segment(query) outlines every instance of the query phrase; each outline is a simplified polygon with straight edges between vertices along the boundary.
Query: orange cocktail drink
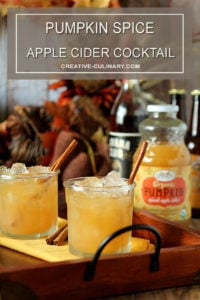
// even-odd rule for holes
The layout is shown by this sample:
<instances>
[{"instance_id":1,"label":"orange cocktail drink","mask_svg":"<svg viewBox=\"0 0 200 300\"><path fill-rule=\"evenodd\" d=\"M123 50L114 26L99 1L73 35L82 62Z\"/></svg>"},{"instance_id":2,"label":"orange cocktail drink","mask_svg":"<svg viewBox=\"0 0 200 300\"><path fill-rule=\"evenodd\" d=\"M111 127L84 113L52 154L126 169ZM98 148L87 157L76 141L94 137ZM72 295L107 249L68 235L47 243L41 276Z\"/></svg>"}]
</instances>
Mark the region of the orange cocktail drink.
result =
<instances>
[{"instance_id":1,"label":"orange cocktail drink","mask_svg":"<svg viewBox=\"0 0 200 300\"><path fill-rule=\"evenodd\" d=\"M0 170L0 231L5 235L16 238L38 238L42 236L45 236L55 231L57 227L58 207L58 197L57 178L58 172L53 172L47 167L36 166L25 169L27 171L20 173L19 169L16 173L8 169Z\"/></svg>"},{"instance_id":2,"label":"orange cocktail drink","mask_svg":"<svg viewBox=\"0 0 200 300\"><path fill-rule=\"evenodd\" d=\"M64 183L65 187L67 207L68 231L69 249L74 254L82 256L89 256L94 254L101 242L107 237L115 231L121 228L132 224L133 206L133 184L128 184L127 180L121 179L119 183L117 181L106 184L103 183L103 180L95 177L90 177L86 178L80 178L68 180ZM103 253L118 253L127 252L130 250L131 232L123 234L112 241L106 246Z\"/></svg>"}]
</instances>

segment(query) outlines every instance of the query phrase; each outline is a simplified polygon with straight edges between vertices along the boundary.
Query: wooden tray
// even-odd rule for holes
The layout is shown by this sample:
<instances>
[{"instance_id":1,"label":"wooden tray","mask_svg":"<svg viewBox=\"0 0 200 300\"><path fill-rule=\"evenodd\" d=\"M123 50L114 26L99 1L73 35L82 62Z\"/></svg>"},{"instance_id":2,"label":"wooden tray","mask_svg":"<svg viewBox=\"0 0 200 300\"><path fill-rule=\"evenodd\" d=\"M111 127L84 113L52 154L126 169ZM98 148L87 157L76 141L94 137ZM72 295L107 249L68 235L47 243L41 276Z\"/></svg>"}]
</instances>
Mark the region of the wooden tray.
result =
<instances>
[{"instance_id":1,"label":"wooden tray","mask_svg":"<svg viewBox=\"0 0 200 300\"><path fill-rule=\"evenodd\" d=\"M162 246L159 258L159 270L155 272L150 272L149 268L151 259L154 251L115 255L102 257L98 261L93 279L87 282L84 278L86 269L91 260L85 259L70 260L59 263L50 263L44 262L38 259L31 260L25 254L18 264L14 260L9 264L0 265L0 288L2 300L10 297L2 298L10 293L18 295L14 299L59 299L93 299L113 295L118 295L138 291L144 291L175 286L200 284L200 235L174 223L154 216L144 211L135 211L133 216L134 224L147 224L155 227L161 233ZM149 231L134 231L134 235L150 239L154 243L154 235ZM6 249L0 247L1 251ZM24 260L24 264L20 263Z\"/></svg>"}]
</instances>

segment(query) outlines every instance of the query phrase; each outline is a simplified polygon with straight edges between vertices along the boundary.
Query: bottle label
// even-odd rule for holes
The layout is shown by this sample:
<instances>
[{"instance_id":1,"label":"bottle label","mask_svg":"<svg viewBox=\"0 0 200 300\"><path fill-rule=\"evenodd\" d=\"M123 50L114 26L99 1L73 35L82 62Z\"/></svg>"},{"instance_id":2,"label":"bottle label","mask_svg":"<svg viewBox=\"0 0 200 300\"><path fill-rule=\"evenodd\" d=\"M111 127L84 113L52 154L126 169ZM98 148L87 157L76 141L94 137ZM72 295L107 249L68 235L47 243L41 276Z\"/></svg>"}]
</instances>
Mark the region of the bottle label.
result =
<instances>
[{"instance_id":1,"label":"bottle label","mask_svg":"<svg viewBox=\"0 0 200 300\"><path fill-rule=\"evenodd\" d=\"M190 195L190 176L191 166L184 166L172 168L161 168L144 166L140 166L138 173L135 180L136 181L135 196L135 207L148 210L161 216L167 218L171 220L181 220L190 218L191 214Z\"/></svg>"},{"instance_id":2,"label":"bottle label","mask_svg":"<svg viewBox=\"0 0 200 300\"><path fill-rule=\"evenodd\" d=\"M128 178L130 174L132 166L133 155L135 152L139 144L141 136L139 133L131 133L115 132L111 131L109 134L109 156L111 160L111 163L112 169L118 172L122 178Z\"/></svg>"},{"instance_id":3,"label":"bottle label","mask_svg":"<svg viewBox=\"0 0 200 300\"><path fill-rule=\"evenodd\" d=\"M192 154L191 156L192 160L192 164L191 179L191 198L192 208L200 208L200 156L198 155Z\"/></svg>"}]
</instances>

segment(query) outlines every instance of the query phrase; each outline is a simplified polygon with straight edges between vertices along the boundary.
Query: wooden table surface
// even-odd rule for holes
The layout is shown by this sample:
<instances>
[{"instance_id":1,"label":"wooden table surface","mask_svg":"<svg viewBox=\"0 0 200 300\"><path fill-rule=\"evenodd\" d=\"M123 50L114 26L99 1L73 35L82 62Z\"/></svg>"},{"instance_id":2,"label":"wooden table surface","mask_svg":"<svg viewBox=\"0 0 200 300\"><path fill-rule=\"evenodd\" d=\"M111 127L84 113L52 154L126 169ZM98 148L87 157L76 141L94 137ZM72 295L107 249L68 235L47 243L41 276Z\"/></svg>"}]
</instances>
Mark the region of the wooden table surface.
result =
<instances>
[{"instance_id":1,"label":"wooden table surface","mask_svg":"<svg viewBox=\"0 0 200 300\"><path fill-rule=\"evenodd\" d=\"M102 298L97 300L199 300L200 298L200 285L196 285L198 286L194 286L174 288L159 290L151 291L140 293L136 293L128 295L125 295L117 297Z\"/></svg>"}]
</instances>

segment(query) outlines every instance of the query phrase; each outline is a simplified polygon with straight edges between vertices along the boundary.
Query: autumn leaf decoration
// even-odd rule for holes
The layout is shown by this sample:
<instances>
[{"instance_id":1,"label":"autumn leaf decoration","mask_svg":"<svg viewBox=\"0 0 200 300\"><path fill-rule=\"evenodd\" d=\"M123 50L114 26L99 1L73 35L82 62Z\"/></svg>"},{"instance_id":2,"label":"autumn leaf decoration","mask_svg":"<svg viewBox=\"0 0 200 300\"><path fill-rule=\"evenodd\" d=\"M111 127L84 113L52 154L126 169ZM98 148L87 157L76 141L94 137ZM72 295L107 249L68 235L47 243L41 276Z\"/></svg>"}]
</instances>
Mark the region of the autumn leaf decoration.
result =
<instances>
[{"instance_id":1,"label":"autumn leaf decoration","mask_svg":"<svg viewBox=\"0 0 200 300\"><path fill-rule=\"evenodd\" d=\"M52 117L46 109L45 107L19 106L15 106L13 113L8 116L6 123L7 130L7 134L9 138L8 144L8 148L10 153L10 161L15 162L17 161L26 163L26 165L32 165L39 164L48 165L52 155L53 149L58 132L51 130L51 119Z\"/></svg>"},{"instance_id":2,"label":"autumn leaf decoration","mask_svg":"<svg viewBox=\"0 0 200 300\"><path fill-rule=\"evenodd\" d=\"M120 88L116 82L111 80L60 80L51 84L48 88L58 90L58 97L56 102L49 100L45 101L43 106L22 106L18 105L14 107L13 111L1 125L0 130L0 139L1 143L0 154L1 161L7 160L8 165L16 161L23 162L27 165L33 165L38 164L47 165L51 162L52 156L54 152L54 148L58 135L61 131L74 132L78 135L88 153L94 174L96 170L94 155L95 148L98 143L106 143L106 134L109 127L109 117L111 108Z\"/></svg>"},{"instance_id":3,"label":"autumn leaf decoration","mask_svg":"<svg viewBox=\"0 0 200 300\"><path fill-rule=\"evenodd\" d=\"M27 0L1 0L0 12L4 17L7 13L7 9L11 7L40 7L44 8L53 7L71 7L82 8L80 7L87 8L99 8L116 7L120 7L120 5L119 0L31 0L33 1Z\"/></svg>"},{"instance_id":4,"label":"autumn leaf decoration","mask_svg":"<svg viewBox=\"0 0 200 300\"><path fill-rule=\"evenodd\" d=\"M62 91L59 96L57 102L47 101L44 103L46 108L53 117L52 124L52 129L59 131L63 130L77 132L86 149L92 166L93 174L96 174L96 168L94 154L95 143L106 142L106 133L109 127L109 117L111 108L116 97L119 91L119 88L115 81L93 80L82 80L68 81L63 80L53 83L48 87L51 89L58 89L62 87Z\"/></svg>"},{"instance_id":5,"label":"autumn leaf decoration","mask_svg":"<svg viewBox=\"0 0 200 300\"><path fill-rule=\"evenodd\" d=\"M62 91L58 97L57 102L47 101L45 102L45 106L53 117L52 128L59 130L63 129L66 130L74 130L78 132L86 138L90 139L101 126L104 132L108 129L109 123L109 114L114 101L120 89L114 81L92 80L77 80L73 81L61 80L50 85L48 89L58 89L62 87Z\"/></svg>"}]
</instances>

